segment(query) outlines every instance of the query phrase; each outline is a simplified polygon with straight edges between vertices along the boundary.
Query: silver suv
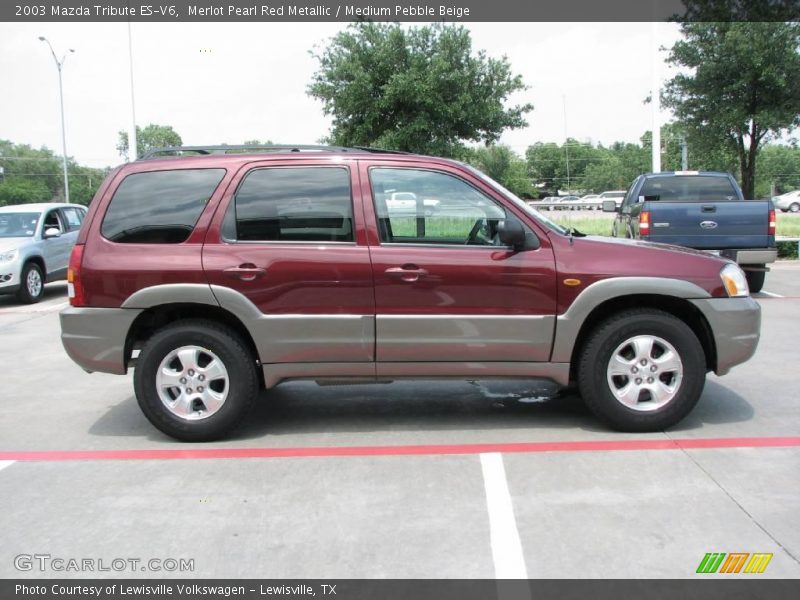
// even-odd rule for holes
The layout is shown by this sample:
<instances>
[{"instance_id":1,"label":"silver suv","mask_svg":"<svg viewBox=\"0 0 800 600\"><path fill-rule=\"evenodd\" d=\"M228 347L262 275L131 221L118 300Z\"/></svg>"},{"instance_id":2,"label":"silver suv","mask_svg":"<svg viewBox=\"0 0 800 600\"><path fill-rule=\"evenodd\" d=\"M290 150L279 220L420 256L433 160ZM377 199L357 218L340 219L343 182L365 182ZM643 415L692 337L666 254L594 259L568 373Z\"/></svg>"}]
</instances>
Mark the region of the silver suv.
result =
<instances>
[{"instance_id":1,"label":"silver suv","mask_svg":"<svg viewBox=\"0 0 800 600\"><path fill-rule=\"evenodd\" d=\"M66 279L67 269L71 251L77 239L79 229L86 214L86 208L78 205L59 203L42 203L0 207L0 294L15 294L22 303L35 303L41 299L46 282Z\"/></svg>"}]
</instances>

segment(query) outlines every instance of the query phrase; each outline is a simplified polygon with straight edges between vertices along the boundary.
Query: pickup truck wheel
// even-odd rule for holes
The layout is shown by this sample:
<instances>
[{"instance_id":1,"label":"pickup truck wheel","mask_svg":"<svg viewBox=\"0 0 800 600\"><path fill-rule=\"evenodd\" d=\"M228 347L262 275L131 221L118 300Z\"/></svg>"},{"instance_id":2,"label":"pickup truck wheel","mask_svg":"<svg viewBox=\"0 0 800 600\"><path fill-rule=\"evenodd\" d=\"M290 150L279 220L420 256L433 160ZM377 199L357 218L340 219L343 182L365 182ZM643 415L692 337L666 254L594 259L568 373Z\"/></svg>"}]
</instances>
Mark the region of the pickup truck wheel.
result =
<instances>
[{"instance_id":1,"label":"pickup truck wheel","mask_svg":"<svg viewBox=\"0 0 800 600\"><path fill-rule=\"evenodd\" d=\"M20 287L17 293L17 299L21 302L27 304L31 304L39 302L43 296L44 286L44 279L41 268L35 262L28 262L22 269L20 280Z\"/></svg>"},{"instance_id":2,"label":"pickup truck wheel","mask_svg":"<svg viewBox=\"0 0 800 600\"><path fill-rule=\"evenodd\" d=\"M615 429L634 432L655 431L670 427L685 417L697 403L705 383L705 356L701 344L691 329L681 320L667 313L653 309L641 309L627 312L610 318L602 323L591 333L579 357L578 378L579 389L586 404L599 418Z\"/></svg>"},{"instance_id":3,"label":"pickup truck wheel","mask_svg":"<svg viewBox=\"0 0 800 600\"><path fill-rule=\"evenodd\" d=\"M764 285L766 272L764 271L745 271L745 275L747 280L749 289L751 293L756 293L761 291Z\"/></svg>"},{"instance_id":4,"label":"pickup truck wheel","mask_svg":"<svg viewBox=\"0 0 800 600\"><path fill-rule=\"evenodd\" d=\"M157 331L146 343L140 353L134 373L134 387L139 406L149 421L158 429L170 436L183 441L203 442L218 439L228 433L240 423L257 396L258 382L255 359L237 334L228 328L210 321L200 320L182 320Z\"/></svg>"}]
</instances>

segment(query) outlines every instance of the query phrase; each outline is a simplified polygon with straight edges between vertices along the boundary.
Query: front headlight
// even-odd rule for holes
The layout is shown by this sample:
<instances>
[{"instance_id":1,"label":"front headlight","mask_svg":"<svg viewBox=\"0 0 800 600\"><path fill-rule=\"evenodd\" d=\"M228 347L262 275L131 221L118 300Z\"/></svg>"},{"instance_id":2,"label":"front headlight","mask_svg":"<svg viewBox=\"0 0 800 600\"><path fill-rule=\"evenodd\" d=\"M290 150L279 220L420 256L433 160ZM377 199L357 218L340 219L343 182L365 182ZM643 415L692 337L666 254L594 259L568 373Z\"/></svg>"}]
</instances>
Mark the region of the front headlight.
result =
<instances>
[{"instance_id":1,"label":"front headlight","mask_svg":"<svg viewBox=\"0 0 800 600\"><path fill-rule=\"evenodd\" d=\"M720 276L727 293L729 297L745 297L749 295L749 290L745 274L736 264L728 264L720 271Z\"/></svg>"},{"instance_id":2,"label":"front headlight","mask_svg":"<svg viewBox=\"0 0 800 600\"><path fill-rule=\"evenodd\" d=\"M13 250L0 253L0 263L6 262L10 262L16 259L18 251L16 250Z\"/></svg>"}]
</instances>

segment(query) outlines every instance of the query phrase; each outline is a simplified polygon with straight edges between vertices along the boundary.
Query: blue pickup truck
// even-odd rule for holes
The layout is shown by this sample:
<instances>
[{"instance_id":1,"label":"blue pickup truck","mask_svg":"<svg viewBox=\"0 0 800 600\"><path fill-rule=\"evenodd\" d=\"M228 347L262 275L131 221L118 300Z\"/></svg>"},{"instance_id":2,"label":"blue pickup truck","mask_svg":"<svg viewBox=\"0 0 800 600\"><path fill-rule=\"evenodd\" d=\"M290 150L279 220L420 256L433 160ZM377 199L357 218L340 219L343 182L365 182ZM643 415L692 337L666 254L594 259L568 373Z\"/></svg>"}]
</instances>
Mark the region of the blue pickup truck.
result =
<instances>
[{"instance_id":1,"label":"blue pickup truck","mask_svg":"<svg viewBox=\"0 0 800 600\"><path fill-rule=\"evenodd\" d=\"M769 200L745 200L736 180L729 173L684 171L642 174L635 179L619 207L612 201L603 202L603 211L617 213L612 232L615 237L633 238L682 246L711 252L737 262L745 272L751 292L757 292L762 289L768 265L776 260L775 235L775 208Z\"/></svg>"}]
</instances>

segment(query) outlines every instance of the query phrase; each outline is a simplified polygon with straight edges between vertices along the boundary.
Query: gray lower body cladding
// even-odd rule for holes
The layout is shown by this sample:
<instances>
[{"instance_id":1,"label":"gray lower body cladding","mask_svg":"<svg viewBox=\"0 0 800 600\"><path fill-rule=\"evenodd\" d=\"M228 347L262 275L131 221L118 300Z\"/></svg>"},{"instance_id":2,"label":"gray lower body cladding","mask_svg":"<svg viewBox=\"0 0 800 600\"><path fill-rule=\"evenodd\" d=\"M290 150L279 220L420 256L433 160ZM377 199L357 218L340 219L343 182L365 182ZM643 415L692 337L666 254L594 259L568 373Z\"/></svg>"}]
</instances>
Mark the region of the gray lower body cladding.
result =
<instances>
[{"instance_id":1,"label":"gray lower body cladding","mask_svg":"<svg viewBox=\"0 0 800 600\"><path fill-rule=\"evenodd\" d=\"M710 326L714 339L717 358L715 372L719 376L728 373L732 367L750 359L756 351L760 336L761 310L760 305L750 297L745 298L714 298L689 300L692 304L700 310Z\"/></svg>"},{"instance_id":2,"label":"gray lower body cladding","mask_svg":"<svg viewBox=\"0 0 800 600\"><path fill-rule=\"evenodd\" d=\"M127 364L125 353L125 344L131 324L142 311L138 309L112 308L88 308L70 307L61 311L60 316L62 344L70 358L85 370L92 372L96 371L117 374L126 374Z\"/></svg>"}]
</instances>

